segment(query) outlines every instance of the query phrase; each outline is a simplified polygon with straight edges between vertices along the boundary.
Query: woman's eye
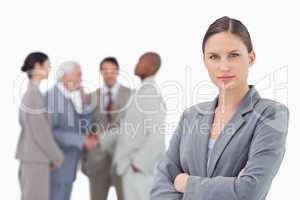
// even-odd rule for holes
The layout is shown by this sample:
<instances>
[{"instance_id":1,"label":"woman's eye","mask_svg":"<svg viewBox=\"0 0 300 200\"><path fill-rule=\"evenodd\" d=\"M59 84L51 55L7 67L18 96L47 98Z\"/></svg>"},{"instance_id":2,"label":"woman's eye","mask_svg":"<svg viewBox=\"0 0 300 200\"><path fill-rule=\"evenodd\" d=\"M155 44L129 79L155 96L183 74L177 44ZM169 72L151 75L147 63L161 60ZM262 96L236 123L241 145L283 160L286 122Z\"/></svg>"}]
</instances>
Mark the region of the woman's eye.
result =
<instances>
[{"instance_id":1,"label":"woman's eye","mask_svg":"<svg viewBox=\"0 0 300 200\"><path fill-rule=\"evenodd\" d=\"M217 59L217 55L210 55L209 58L210 59L214 60Z\"/></svg>"},{"instance_id":2,"label":"woman's eye","mask_svg":"<svg viewBox=\"0 0 300 200\"><path fill-rule=\"evenodd\" d=\"M237 53L233 53L229 55L231 56L229 57L234 57L232 58L237 57L240 55Z\"/></svg>"}]
</instances>

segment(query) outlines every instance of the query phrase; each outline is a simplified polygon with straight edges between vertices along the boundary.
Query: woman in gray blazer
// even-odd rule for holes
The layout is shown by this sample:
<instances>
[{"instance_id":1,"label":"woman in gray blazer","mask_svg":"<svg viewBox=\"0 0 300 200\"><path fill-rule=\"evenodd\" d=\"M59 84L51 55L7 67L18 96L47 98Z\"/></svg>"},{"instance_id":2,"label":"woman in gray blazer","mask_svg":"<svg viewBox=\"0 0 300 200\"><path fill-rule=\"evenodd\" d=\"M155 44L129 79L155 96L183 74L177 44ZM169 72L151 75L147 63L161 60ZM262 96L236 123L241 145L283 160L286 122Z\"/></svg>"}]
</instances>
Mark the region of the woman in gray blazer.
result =
<instances>
[{"instance_id":1,"label":"woman in gray blazer","mask_svg":"<svg viewBox=\"0 0 300 200\"><path fill-rule=\"evenodd\" d=\"M63 154L55 142L52 133L50 124L48 120L44 98L39 90L39 85L42 80L47 78L48 76L50 65L48 57L46 54L39 52L30 53L25 60L22 71L27 73L30 80L28 86L26 93L24 95L20 106L19 119L21 126L21 133L17 147L16 158L20 161L19 180L20 178L21 196L21 200L48 200L50 196L49 188L50 182L50 168L54 169L60 166L63 162Z\"/></svg>"},{"instance_id":2,"label":"woman in gray blazer","mask_svg":"<svg viewBox=\"0 0 300 200\"><path fill-rule=\"evenodd\" d=\"M210 25L204 37L202 47L204 62L213 83L218 87L219 95L211 102L206 102L198 104L186 110L183 114L165 155L158 165L156 172L154 184L151 193L152 200L237 200L265 200L273 179L278 171L284 155L288 124L288 108L282 104L268 99L261 98L254 86L248 85L247 80L249 69L255 61L255 55L248 30L240 21L226 17L222 17Z\"/></svg>"}]
</instances>

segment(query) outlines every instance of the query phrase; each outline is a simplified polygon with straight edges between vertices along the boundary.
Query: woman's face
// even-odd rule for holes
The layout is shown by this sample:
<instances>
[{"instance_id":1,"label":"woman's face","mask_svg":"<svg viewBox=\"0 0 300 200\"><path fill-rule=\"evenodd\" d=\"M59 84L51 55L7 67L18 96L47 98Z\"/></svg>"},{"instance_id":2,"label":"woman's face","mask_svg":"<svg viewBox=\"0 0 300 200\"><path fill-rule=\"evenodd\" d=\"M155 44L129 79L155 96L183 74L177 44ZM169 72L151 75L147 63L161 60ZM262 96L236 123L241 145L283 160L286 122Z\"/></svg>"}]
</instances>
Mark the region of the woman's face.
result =
<instances>
[{"instance_id":1,"label":"woman's face","mask_svg":"<svg viewBox=\"0 0 300 200\"><path fill-rule=\"evenodd\" d=\"M37 63L35 68L35 72L34 73L44 78L47 78L49 74L51 67L50 62L48 59L46 60L41 64Z\"/></svg>"},{"instance_id":2,"label":"woman's face","mask_svg":"<svg viewBox=\"0 0 300 200\"><path fill-rule=\"evenodd\" d=\"M253 51L249 53L245 45L239 37L231 33L225 32L221 32L223 33L218 33L210 37L207 41L204 48L204 62L208 71L210 77L213 83L220 89L232 89L243 86L247 85L247 80L249 68L254 62L255 58L255 54Z\"/></svg>"}]
</instances>

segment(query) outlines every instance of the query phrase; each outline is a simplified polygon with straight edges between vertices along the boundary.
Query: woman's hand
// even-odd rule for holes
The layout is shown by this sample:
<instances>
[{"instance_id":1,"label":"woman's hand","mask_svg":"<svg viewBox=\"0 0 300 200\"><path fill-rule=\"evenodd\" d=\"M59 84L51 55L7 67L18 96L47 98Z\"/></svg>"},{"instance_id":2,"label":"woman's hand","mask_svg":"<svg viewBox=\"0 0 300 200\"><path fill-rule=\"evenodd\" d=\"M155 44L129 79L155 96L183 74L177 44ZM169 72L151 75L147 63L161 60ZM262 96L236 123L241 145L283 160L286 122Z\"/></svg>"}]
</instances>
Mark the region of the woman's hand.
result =
<instances>
[{"instance_id":1,"label":"woman's hand","mask_svg":"<svg viewBox=\"0 0 300 200\"><path fill-rule=\"evenodd\" d=\"M174 182L174 186L177 192L185 193L184 192L186 187L187 181L187 180L189 176L187 173L180 173L182 174L178 174L176 177Z\"/></svg>"}]
</instances>

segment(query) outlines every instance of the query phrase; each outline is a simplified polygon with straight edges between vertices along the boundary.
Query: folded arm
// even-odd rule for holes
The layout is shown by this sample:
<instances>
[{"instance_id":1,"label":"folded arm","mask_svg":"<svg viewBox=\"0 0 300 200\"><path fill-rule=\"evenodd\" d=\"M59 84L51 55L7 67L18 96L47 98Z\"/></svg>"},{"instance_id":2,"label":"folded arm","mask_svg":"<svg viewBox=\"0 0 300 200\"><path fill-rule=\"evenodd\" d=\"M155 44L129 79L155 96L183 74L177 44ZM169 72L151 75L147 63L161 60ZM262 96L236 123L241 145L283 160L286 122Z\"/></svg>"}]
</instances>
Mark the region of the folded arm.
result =
<instances>
[{"instance_id":1,"label":"folded arm","mask_svg":"<svg viewBox=\"0 0 300 200\"><path fill-rule=\"evenodd\" d=\"M267 110L256 128L249 153L249 158L243 172L237 177L225 177L219 176L211 178L194 176L189 176L183 198L185 200L192 200L203 199L212 200L227 199L250 200L262 199L267 193L271 185L273 179L278 171L284 155L288 123L288 111L286 107L282 106L272 107Z\"/></svg>"},{"instance_id":2,"label":"folded arm","mask_svg":"<svg viewBox=\"0 0 300 200\"><path fill-rule=\"evenodd\" d=\"M180 162L180 152L179 154L180 146L181 136L183 129L184 114L180 120L179 124L172 138L168 149L164 156L159 163L155 171L154 179L154 183L151 192L151 200L181 200L184 195L181 193L176 191L173 184L175 179L177 175L183 172Z\"/></svg>"}]
</instances>

